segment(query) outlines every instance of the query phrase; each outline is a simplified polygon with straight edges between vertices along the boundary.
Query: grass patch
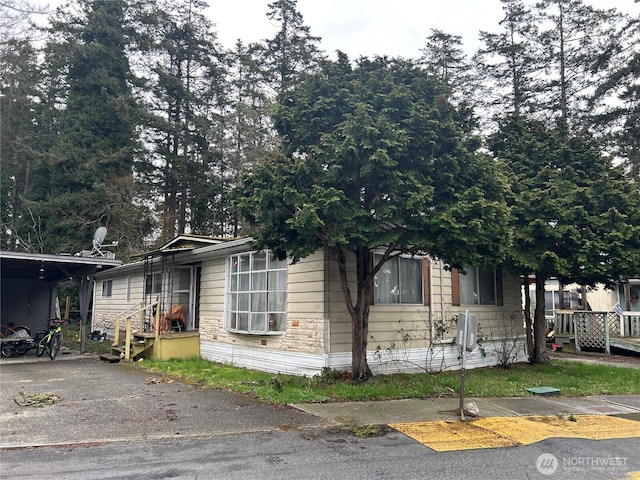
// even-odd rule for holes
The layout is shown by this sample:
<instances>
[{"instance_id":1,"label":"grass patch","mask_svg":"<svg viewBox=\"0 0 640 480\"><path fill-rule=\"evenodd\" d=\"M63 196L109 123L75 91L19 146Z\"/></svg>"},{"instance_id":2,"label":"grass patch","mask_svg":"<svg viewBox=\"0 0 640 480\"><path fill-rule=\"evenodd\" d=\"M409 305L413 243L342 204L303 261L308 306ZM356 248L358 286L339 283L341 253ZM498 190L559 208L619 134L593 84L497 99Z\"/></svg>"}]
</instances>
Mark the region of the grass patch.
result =
<instances>
[{"instance_id":1,"label":"grass patch","mask_svg":"<svg viewBox=\"0 0 640 480\"><path fill-rule=\"evenodd\" d=\"M80 333L78 325L70 322L63 326L63 340L62 345L72 350L80 350ZM90 332L87 332L87 338L85 338L85 353L101 354L106 353L110 353L111 349L111 343L109 340L99 341L90 339Z\"/></svg>"},{"instance_id":2,"label":"grass patch","mask_svg":"<svg viewBox=\"0 0 640 480\"><path fill-rule=\"evenodd\" d=\"M333 427L329 427L328 431L335 433L347 432L352 434L357 437L361 438L380 437L392 430L391 428L385 425L366 425L358 423L349 418L340 419L340 425Z\"/></svg>"},{"instance_id":3,"label":"grass patch","mask_svg":"<svg viewBox=\"0 0 640 480\"><path fill-rule=\"evenodd\" d=\"M210 362L200 358L163 361L147 360L135 365L186 383L230 390L252 396L260 400L277 404L352 401L368 401L413 398L426 398L446 396L455 396L459 395L460 372L453 371L438 373L379 375L367 382L358 384L350 381L344 374L328 369L313 377L271 374ZM465 393L467 397L503 397L528 396L526 388L540 386L551 386L560 389L564 396L580 396L610 394L640 394L640 369L555 360L549 365L537 365L519 364L507 369L497 367L466 370Z\"/></svg>"}]
</instances>

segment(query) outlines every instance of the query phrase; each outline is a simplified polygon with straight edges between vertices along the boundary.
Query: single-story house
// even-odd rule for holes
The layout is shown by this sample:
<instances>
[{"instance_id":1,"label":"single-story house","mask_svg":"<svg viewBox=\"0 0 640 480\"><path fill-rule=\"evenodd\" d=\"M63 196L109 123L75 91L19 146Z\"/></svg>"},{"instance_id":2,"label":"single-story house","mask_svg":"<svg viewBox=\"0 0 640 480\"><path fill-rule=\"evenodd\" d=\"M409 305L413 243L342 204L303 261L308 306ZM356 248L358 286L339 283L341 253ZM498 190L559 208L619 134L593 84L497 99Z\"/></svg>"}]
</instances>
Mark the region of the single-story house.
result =
<instances>
[{"instance_id":1,"label":"single-story house","mask_svg":"<svg viewBox=\"0 0 640 480\"><path fill-rule=\"evenodd\" d=\"M164 317L180 306L182 321L161 328L199 332L199 356L208 360L271 372L314 375L326 368L349 371L351 364L351 322L342 296L337 265L321 250L296 263L275 260L267 251L253 251L251 239L219 239L182 235L138 261L96 274L93 328L113 333L117 316L155 302ZM377 275L369 320L368 361L373 373L432 371L460 368L461 350L456 343L457 315L467 313L478 318L480 345L466 356L465 366L469 368L526 360L519 278L501 270L487 271L470 268L463 274L426 255L393 258ZM154 328L150 317L142 329Z\"/></svg>"},{"instance_id":2,"label":"single-story house","mask_svg":"<svg viewBox=\"0 0 640 480\"><path fill-rule=\"evenodd\" d=\"M586 310L605 312L613 311L617 303L623 311L640 311L640 302L634 302L632 298L640 296L640 278L632 278L617 284L614 288L607 288L602 284L598 284L593 287L584 287L575 283L563 285L556 279L550 279L545 284L545 316L549 322L554 321L557 311L568 310L585 310L582 300L582 296L586 294L587 306ZM529 285L529 292L531 303L531 313L535 308L535 283ZM560 294L561 290L563 295L563 302L560 301Z\"/></svg>"}]
</instances>

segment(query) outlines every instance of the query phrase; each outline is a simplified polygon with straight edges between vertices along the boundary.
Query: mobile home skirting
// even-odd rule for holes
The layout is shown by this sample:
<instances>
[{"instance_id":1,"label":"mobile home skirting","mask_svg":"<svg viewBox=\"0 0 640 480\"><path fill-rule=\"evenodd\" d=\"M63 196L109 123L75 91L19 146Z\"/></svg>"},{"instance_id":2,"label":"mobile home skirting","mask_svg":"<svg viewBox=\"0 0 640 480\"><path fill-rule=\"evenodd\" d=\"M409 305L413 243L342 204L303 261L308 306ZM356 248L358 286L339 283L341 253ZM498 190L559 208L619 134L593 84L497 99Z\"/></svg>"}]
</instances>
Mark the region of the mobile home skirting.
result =
<instances>
[{"instance_id":1,"label":"mobile home skirting","mask_svg":"<svg viewBox=\"0 0 640 480\"><path fill-rule=\"evenodd\" d=\"M257 349L253 347L203 340L201 337L200 356L207 360L239 367L274 373L312 376L321 373L323 367L348 372L351 368L351 353L346 352L321 355L269 349ZM447 343L429 348L421 348L375 351L369 351L367 355L368 364L374 374L437 372L445 370L459 370L461 366L461 354L459 346ZM469 369L499 365L506 355L509 364L527 361L524 338L486 342L472 351L466 353L465 368Z\"/></svg>"}]
</instances>

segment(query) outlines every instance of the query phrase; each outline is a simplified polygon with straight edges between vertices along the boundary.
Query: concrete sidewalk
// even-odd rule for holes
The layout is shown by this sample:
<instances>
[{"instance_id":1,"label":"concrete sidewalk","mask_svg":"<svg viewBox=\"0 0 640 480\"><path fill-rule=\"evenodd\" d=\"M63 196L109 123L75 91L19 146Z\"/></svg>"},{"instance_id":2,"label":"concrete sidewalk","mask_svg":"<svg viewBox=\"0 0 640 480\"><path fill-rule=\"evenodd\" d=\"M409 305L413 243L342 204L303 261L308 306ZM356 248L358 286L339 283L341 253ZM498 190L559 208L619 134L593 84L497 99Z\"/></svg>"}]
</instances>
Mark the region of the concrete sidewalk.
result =
<instances>
[{"instance_id":1,"label":"concrete sidewalk","mask_svg":"<svg viewBox=\"0 0 640 480\"><path fill-rule=\"evenodd\" d=\"M476 398L468 397L464 399L465 410L469 403L474 403L479 410L478 417L512 417L538 415L622 415L640 421L640 394L636 395L608 395L587 397L535 396L500 398ZM360 402L313 404L296 404L296 408L334 422L352 421L361 424L382 424L447 420L460 419L460 397L451 396L443 398L412 399L377 402ZM553 359L640 369L640 358L615 355L579 354L549 352ZM465 416L469 420L474 417Z\"/></svg>"},{"instance_id":2,"label":"concrete sidewalk","mask_svg":"<svg viewBox=\"0 0 640 480\"><path fill-rule=\"evenodd\" d=\"M343 423L349 421L361 424L382 424L431 421L460 419L459 398L428 398L384 401L380 402L358 402L315 404L294 404L295 408L335 423ZM464 402L465 408L472 402L478 407L478 417L511 417L541 415L568 416L573 415L622 415L640 420L640 395L612 396L572 397L543 397L539 396L508 398L465 398ZM474 419L467 414L466 419Z\"/></svg>"}]
</instances>

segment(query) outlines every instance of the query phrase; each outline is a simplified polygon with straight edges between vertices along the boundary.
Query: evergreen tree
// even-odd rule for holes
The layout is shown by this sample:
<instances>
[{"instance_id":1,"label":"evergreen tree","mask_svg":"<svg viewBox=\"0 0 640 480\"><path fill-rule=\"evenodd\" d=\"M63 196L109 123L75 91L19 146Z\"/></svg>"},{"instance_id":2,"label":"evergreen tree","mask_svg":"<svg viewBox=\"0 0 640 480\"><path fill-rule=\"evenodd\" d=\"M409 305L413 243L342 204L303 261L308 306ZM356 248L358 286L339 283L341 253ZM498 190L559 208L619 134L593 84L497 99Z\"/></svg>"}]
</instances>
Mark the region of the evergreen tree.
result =
<instances>
[{"instance_id":1,"label":"evergreen tree","mask_svg":"<svg viewBox=\"0 0 640 480\"><path fill-rule=\"evenodd\" d=\"M503 31L499 33L480 32L480 39L484 46L476 53L473 60L477 69L477 74L484 88L479 92L485 109L492 118L503 118L507 112L516 112L522 115L536 113L540 73L544 68L541 62L541 53L536 39L538 32L531 10L527 8L521 0L500 0L503 4L504 17L499 23Z\"/></svg>"},{"instance_id":2,"label":"evergreen tree","mask_svg":"<svg viewBox=\"0 0 640 480\"><path fill-rule=\"evenodd\" d=\"M222 115L227 107L225 70L222 56L209 20L202 13L207 4L198 0L183 0L179 2L160 1L146 4L138 18L143 27L137 34L136 44L141 47L136 61L140 97L145 104L147 119L144 138L153 148L148 154L146 164L139 165L142 178L152 186L152 196L161 198L159 217L162 225L161 242L187 231L205 234L219 233L212 225L212 219L217 215L208 199L218 196L221 183L217 177L224 139Z\"/></svg>"},{"instance_id":3,"label":"evergreen tree","mask_svg":"<svg viewBox=\"0 0 640 480\"><path fill-rule=\"evenodd\" d=\"M628 174L640 187L640 19L627 17L614 37L619 41L610 43L609 48L602 51L594 65L594 70L604 72L605 78L598 86L589 106L599 113L594 116L595 126L604 132L609 144L626 165Z\"/></svg>"},{"instance_id":4,"label":"evergreen tree","mask_svg":"<svg viewBox=\"0 0 640 480\"><path fill-rule=\"evenodd\" d=\"M277 0L269 4L268 19L280 27L275 37L266 41L267 48L265 62L269 75L272 79L272 90L277 93L284 92L293 87L302 72L310 72L322 57L318 44L321 38L310 35L310 27L304 24L303 16L297 9L297 0Z\"/></svg>"},{"instance_id":5,"label":"evergreen tree","mask_svg":"<svg viewBox=\"0 0 640 480\"><path fill-rule=\"evenodd\" d=\"M40 241L38 230L32 228L30 214L23 202L23 196L31 190L33 171L43 158L44 132L40 124L42 111L38 86L40 80L40 71L37 62L37 53L28 39L21 40L12 39L0 45L0 217L1 224L0 235L0 248L39 251Z\"/></svg>"},{"instance_id":6,"label":"evergreen tree","mask_svg":"<svg viewBox=\"0 0 640 480\"><path fill-rule=\"evenodd\" d=\"M590 285L600 282L610 285L620 278L634 274L640 266L640 191L624 176L621 168L613 166L610 159L603 156L598 143L585 131L578 135L570 135L561 119L559 126L551 129L540 121L526 120L516 114L505 119L500 128L489 140L489 146L496 157L505 162L509 169L513 194L511 207L515 220L515 235L507 266L517 274L526 275L535 274L536 286L536 308L534 313L532 346L529 354L531 363L547 363L549 358L546 352L545 282L553 276L561 281Z\"/></svg>"},{"instance_id":7,"label":"evergreen tree","mask_svg":"<svg viewBox=\"0 0 640 480\"><path fill-rule=\"evenodd\" d=\"M451 101L458 107L464 118L464 129L471 137L479 124L474 111L480 106L476 93L478 85L472 74L472 69L462 49L462 40L460 36L452 35L436 29L432 29L425 46L422 50L422 55L419 60L420 64L425 66L428 72L437 76L450 88Z\"/></svg>"},{"instance_id":8,"label":"evergreen tree","mask_svg":"<svg viewBox=\"0 0 640 480\"><path fill-rule=\"evenodd\" d=\"M274 101L269 95L269 82L267 73L262 62L265 57L265 47L260 44L250 44L246 46L239 40L230 56L232 60L231 77L231 107L225 120L226 129L228 136L227 146L224 150L224 167L220 173L222 186L220 196L216 199L221 206L215 210L223 213L224 221L228 226L224 233L237 236L244 226L230 198L230 191L237 183L239 176L250 169L252 165L267 157L276 149L278 139L270 117L274 107Z\"/></svg>"},{"instance_id":9,"label":"evergreen tree","mask_svg":"<svg viewBox=\"0 0 640 480\"><path fill-rule=\"evenodd\" d=\"M126 43L122 28L126 3L122 0L92 0L80 2L80 17L66 16L66 23L70 28L65 31L67 47L60 50L68 54L67 80L69 92L59 126L60 133L49 153L48 161L40 167L37 173L37 183L29 196L30 204L40 224L46 253L64 251L73 253L89 246L96 226L108 226L111 239L124 240L123 245L134 241L131 231L133 218L145 225L144 216L134 203L133 164L135 143L136 107L128 85L130 71L125 51Z\"/></svg>"},{"instance_id":10,"label":"evergreen tree","mask_svg":"<svg viewBox=\"0 0 640 480\"><path fill-rule=\"evenodd\" d=\"M337 62L323 62L319 72L307 75L283 97L275 116L276 126L282 138L281 152L258 163L245 175L235 193L238 208L251 225L258 248L269 247L279 259L289 255L294 262L323 247L337 263L345 306L351 317L352 333L352 373L354 380L365 380L372 375L366 360L369 306L375 275L386 261L401 254L431 253L453 266L488 266L500 261L509 244L509 216L504 199L507 187L495 161L469 150L463 139L460 117L447 98L447 90L433 77L408 62L384 59L360 59L354 68L342 53ZM347 274L347 266L355 259L356 279ZM381 253L380 260L374 262L373 251Z\"/></svg>"},{"instance_id":11,"label":"evergreen tree","mask_svg":"<svg viewBox=\"0 0 640 480\"><path fill-rule=\"evenodd\" d=\"M573 131L591 127L592 114L588 100L602 80L604 72L594 69L594 65L598 60L603 52L610 51L613 45L619 41L614 31L622 16L614 9L606 10L597 9L585 4L582 0L542 0L536 5L542 25L549 25L539 34L539 41L545 54L544 59L545 70L539 72L547 77L542 94L538 98L539 110L544 111L544 118L551 119L559 115Z\"/></svg>"}]
</instances>

